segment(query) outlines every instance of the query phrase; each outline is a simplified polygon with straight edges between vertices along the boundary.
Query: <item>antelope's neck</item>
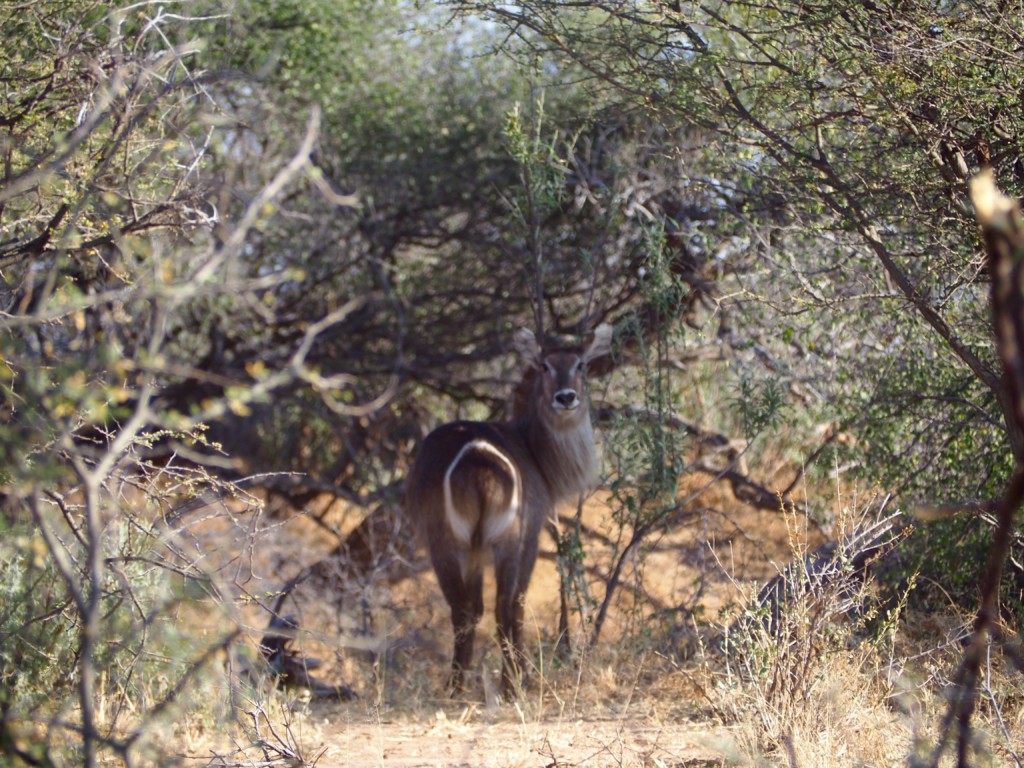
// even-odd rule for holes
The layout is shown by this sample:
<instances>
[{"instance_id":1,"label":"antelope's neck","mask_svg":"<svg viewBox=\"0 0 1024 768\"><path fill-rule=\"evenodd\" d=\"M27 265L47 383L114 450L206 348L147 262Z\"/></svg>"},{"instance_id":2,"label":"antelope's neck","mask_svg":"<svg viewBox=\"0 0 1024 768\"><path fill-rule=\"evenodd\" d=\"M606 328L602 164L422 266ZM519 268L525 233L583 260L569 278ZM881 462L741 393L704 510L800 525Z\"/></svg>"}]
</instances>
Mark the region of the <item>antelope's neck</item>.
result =
<instances>
[{"instance_id":1,"label":"antelope's neck","mask_svg":"<svg viewBox=\"0 0 1024 768\"><path fill-rule=\"evenodd\" d=\"M574 500L582 492L589 490L595 483L597 472L597 459L593 430L588 413L584 413L577 427L559 431L539 420L527 423L527 440L531 451L549 489L554 504Z\"/></svg>"}]
</instances>

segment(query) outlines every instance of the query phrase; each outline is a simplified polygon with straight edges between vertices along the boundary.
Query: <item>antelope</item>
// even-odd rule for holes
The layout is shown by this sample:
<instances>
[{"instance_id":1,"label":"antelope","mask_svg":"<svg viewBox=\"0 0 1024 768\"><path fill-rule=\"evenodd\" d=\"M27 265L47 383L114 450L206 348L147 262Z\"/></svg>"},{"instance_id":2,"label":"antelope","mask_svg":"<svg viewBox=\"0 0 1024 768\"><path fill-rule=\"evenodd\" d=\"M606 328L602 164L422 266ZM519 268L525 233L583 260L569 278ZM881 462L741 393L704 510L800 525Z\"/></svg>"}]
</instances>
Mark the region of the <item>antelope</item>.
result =
<instances>
[{"instance_id":1,"label":"antelope","mask_svg":"<svg viewBox=\"0 0 1024 768\"><path fill-rule=\"evenodd\" d=\"M513 336L514 347L528 366L517 389L514 419L500 422L456 421L442 425L425 437L407 481L405 511L422 533L442 592L450 608L454 637L454 650L448 688L452 696L464 690L464 676L472 661L475 630L483 612L483 568L489 555L494 568L496 587L495 613L503 658L502 693L514 697L525 683L522 640L523 600L535 565L540 530L554 515L557 506L591 489L596 479L597 457L584 380L585 364L610 352L612 327L604 323L596 329L586 349L542 349L531 330L521 329Z\"/></svg>"}]
</instances>

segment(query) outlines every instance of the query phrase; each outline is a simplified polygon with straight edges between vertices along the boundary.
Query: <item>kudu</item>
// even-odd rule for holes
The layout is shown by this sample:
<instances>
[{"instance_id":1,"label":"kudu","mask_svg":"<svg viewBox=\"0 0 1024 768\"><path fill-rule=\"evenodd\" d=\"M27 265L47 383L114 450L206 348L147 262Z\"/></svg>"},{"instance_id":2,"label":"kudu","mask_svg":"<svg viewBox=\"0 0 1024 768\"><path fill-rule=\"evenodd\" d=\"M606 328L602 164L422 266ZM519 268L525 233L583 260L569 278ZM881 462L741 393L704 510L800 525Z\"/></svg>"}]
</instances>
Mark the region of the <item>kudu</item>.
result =
<instances>
[{"instance_id":1,"label":"kudu","mask_svg":"<svg viewBox=\"0 0 1024 768\"><path fill-rule=\"evenodd\" d=\"M502 685L505 696L515 696L524 679L522 640L523 600L535 564L540 530L559 504L576 499L596 480L597 458L584 379L586 363L610 352L612 328L605 324L598 327L585 349L542 349L531 331L521 328L514 337L515 348L529 365L516 392L515 419L502 422L455 421L436 428L423 442L407 482L405 509L425 540L442 592L450 607L454 636L454 650L449 688L453 694L463 690L464 676L472 661L475 629L483 612L483 567L488 554L492 559L496 584L496 622L504 659Z\"/></svg>"}]
</instances>

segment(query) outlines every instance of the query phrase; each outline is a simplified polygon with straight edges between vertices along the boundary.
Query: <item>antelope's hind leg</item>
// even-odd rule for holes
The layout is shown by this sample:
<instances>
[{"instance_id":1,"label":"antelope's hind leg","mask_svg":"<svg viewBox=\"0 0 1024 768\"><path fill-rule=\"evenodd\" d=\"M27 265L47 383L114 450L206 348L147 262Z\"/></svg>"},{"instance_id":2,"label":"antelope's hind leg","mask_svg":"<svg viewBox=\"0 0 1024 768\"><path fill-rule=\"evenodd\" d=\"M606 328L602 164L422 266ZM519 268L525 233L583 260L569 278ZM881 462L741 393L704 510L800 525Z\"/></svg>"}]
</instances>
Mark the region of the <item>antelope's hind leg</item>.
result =
<instances>
[{"instance_id":1,"label":"antelope's hind leg","mask_svg":"<svg viewBox=\"0 0 1024 768\"><path fill-rule=\"evenodd\" d=\"M467 573L463 574L463 565L459 557L451 553L432 553L432 561L444 596L450 608L454 639L454 648L451 672L447 686L450 694L454 696L465 691L465 673L472 665L475 631L483 612L483 584L482 573L479 568L473 568Z\"/></svg>"},{"instance_id":2,"label":"antelope's hind leg","mask_svg":"<svg viewBox=\"0 0 1024 768\"><path fill-rule=\"evenodd\" d=\"M530 577L522 571L518 553L508 555L496 553L495 562L495 575L497 591L495 610L499 641L503 655L502 694L509 699L517 697L527 682L522 636L523 632L525 583Z\"/></svg>"}]
</instances>

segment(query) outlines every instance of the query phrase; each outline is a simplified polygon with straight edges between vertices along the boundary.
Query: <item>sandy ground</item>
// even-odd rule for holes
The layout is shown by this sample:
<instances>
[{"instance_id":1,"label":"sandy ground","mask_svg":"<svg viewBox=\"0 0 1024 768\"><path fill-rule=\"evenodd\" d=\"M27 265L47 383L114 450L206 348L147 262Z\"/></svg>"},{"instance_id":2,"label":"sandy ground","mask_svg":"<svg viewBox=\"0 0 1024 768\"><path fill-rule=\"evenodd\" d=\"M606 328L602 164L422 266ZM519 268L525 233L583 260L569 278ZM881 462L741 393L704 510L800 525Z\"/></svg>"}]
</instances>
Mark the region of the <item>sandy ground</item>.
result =
<instances>
[{"instance_id":1,"label":"sandy ground","mask_svg":"<svg viewBox=\"0 0 1024 768\"><path fill-rule=\"evenodd\" d=\"M698 766L721 764L721 754L713 745L728 734L685 724L654 724L650 722L593 720L487 723L474 716L467 717L465 722L451 721L440 711L432 722L384 721L371 724L349 723L331 730L318 765L325 768L333 766L415 768L422 766L494 766L498 767L541 766Z\"/></svg>"}]
</instances>

